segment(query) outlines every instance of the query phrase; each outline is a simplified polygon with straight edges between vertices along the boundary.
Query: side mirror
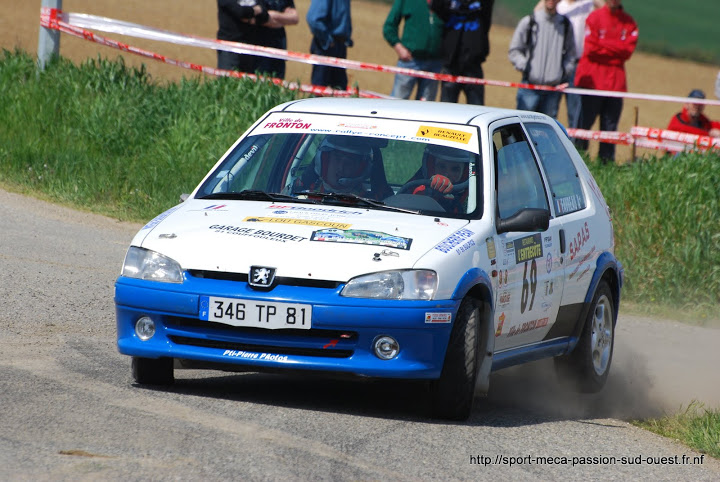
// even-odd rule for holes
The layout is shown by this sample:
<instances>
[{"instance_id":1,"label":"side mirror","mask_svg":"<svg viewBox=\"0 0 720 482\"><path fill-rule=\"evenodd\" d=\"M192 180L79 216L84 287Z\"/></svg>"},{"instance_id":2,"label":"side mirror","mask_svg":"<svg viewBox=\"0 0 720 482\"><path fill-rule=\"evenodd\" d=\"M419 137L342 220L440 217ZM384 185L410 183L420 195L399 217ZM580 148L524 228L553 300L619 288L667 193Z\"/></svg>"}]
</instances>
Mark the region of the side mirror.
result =
<instances>
[{"instance_id":1,"label":"side mirror","mask_svg":"<svg viewBox=\"0 0 720 482\"><path fill-rule=\"evenodd\" d=\"M180 202L184 202L189 198L190 194L188 193L182 193L179 198Z\"/></svg>"},{"instance_id":2,"label":"side mirror","mask_svg":"<svg viewBox=\"0 0 720 482\"><path fill-rule=\"evenodd\" d=\"M549 226L550 216L550 210L533 208L527 208L519 211L509 218L497 221L497 234L516 231L519 232L541 232L547 230Z\"/></svg>"}]
</instances>

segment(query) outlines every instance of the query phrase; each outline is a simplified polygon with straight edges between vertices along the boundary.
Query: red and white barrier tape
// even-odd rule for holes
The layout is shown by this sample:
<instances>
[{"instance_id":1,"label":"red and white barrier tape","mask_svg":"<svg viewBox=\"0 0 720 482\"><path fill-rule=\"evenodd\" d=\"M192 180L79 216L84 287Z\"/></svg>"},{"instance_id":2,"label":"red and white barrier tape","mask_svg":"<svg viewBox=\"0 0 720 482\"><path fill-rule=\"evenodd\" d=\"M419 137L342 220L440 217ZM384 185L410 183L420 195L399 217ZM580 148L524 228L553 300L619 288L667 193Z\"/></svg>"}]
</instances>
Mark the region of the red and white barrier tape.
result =
<instances>
[{"instance_id":1,"label":"red and white barrier tape","mask_svg":"<svg viewBox=\"0 0 720 482\"><path fill-rule=\"evenodd\" d=\"M567 133L572 137L609 143L627 145L634 145L638 147L676 152L682 152L696 149L702 151L711 149L716 150L720 149L720 139L707 136L701 136L659 129L635 126L631 129L631 133L586 130L569 128Z\"/></svg>"},{"instance_id":2,"label":"red and white barrier tape","mask_svg":"<svg viewBox=\"0 0 720 482\"><path fill-rule=\"evenodd\" d=\"M635 126L631 128L631 134L634 136L660 140L671 141L696 146L707 149L711 147L720 148L720 138L708 136L704 136L661 129Z\"/></svg>"},{"instance_id":3,"label":"red and white barrier tape","mask_svg":"<svg viewBox=\"0 0 720 482\"><path fill-rule=\"evenodd\" d=\"M246 77L256 79L257 75L234 71L224 70L192 63L181 61L120 42L95 34L87 30L68 24L62 20L64 14L60 13L56 9L42 8L41 23L43 27L55 29L67 34L106 46L163 62L167 64L218 76ZM264 77L264 79L292 90L299 90L306 93L324 96L337 96L341 97L354 96L373 98L391 98L387 95L356 89L345 90L333 89L329 87L300 84L289 82L276 78Z\"/></svg>"},{"instance_id":4,"label":"red and white barrier tape","mask_svg":"<svg viewBox=\"0 0 720 482\"><path fill-rule=\"evenodd\" d=\"M190 35L184 35L169 31L148 27L138 24L88 14L66 13L43 6L41 10L41 26L60 30L60 25L85 29L91 29L148 39L183 45L248 54L312 64L332 66L363 71L373 71L407 75L417 77L449 82L532 89L530 90L560 91L565 93L611 97L616 97L675 102L689 102L720 106L720 101L705 99L690 99L683 97L594 90L529 84L436 73L345 59L294 52L285 50L206 38ZM388 97L373 92L373 97ZM313 90L328 90L314 86Z\"/></svg>"},{"instance_id":5,"label":"red and white barrier tape","mask_svg":"<svg viewBox=\"0 0 720 482\"><path fill-rule=\"evenodd\" d=\"M250 54L287 60L361 70L380 71L453 82L524 88L539 90L560 90L569 93L679 102L687 102L720 105L718 101L678 97L566 88L533 85L435 73L296 52L252 45L178 34L168 31L146 27L138 24L85 14L64 13L56 9L41 7L41 26L103 45L163 62L168 64L217 76L247 77L257 79L257 75L220 69L177 60L92 33L87 28L130 36L190 46L229 51L242 54ZM568 133L573 137L590 140L677 152L695 149L720 149L720 138L682 133L660 129L635 126L630 133L568 129ZM293 83L276 78L264 78L276 84L280 84L290 89L323 96L354 96L373 98L392 98L386 95L362 90L340 90L327 87Z\"/></svg>"}]
</instances>

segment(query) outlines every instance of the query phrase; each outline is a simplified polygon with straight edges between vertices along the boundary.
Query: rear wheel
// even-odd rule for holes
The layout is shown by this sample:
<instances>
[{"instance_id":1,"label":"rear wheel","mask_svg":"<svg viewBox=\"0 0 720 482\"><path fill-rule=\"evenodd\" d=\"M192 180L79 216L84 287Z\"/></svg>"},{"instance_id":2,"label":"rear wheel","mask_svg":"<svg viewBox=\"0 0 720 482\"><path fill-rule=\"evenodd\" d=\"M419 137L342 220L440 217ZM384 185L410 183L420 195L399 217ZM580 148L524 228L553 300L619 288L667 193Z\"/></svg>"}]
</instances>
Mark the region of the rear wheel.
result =
<instances>
[{"instance_id":1,"label":"rear wheel","mask_svg":"<svg viewBox=\"0 0 720 482\"><path fill-rule=\"evenodd\" d=\"M174 360L170 358L148 359L150 358L133 357L131 365L133 378L138 384L161 385L170 385L174 383Z\"/></svg>"},{"instance_id":2,"label":"rear wheel","mask_svg":"<svg viewBox=\"0 0 720 482\"><path fill-rule=\"evenodd\" d=\"M471 415L474 398L474 390L478 357L477 347L480 312L478 302L467 297L460 305L452 330L441 375L438 380L434 380L431 384L432 413L435 417L454 420L465 420Z\"/></svg>"},{"instance_id":3,"label":"rear wheel","mask_svg":"<svg viewBox=\"0 0 720 482\"><path fill-rule=\"evenodd\" d=\"M611 289L605 281L601 281L598 286L579 341L574 351L568 355L555 358L555 366L558 373L562 376L571 378L577 385L579 391L587 393L595 393L602 389L607 379L611 363L614 345L615 312Z\"/></svg>"}]
</instances>

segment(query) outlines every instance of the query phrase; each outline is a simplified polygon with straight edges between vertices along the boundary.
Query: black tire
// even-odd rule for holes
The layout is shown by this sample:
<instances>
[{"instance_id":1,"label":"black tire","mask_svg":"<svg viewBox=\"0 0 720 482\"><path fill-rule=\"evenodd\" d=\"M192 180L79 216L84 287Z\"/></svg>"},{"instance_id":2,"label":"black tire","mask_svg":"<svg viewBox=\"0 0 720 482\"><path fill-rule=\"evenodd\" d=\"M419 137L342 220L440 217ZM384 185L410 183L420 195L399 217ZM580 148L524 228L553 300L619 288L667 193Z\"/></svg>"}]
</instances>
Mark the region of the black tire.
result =
<instances>
[{"instance_id":1,"label":"black tire","mask_svg":"<svg viewBox=\"0 0 720 482\"><path fill-rule=\"evenodd\" d=\"M432 409L432 416L439 418L453 420L465 420L471 415L474 399L474 391L478 361L478 342L480 313L478 301L467 298L460 305L451 333L442 371L440 378L431 382L430 389Z\"/></svg>"},{"instance_id":2,"label":"black tire","mask_svg":"<svg viewBox=\"0 0 720 482\"><path fill-rule=\"evenodd\" d=\"M146 384L151 385L172 385L174 382L174 369L173 371L174 362L173 358L165 358L153 359L137 357L132 357L131 368L132 366L132 376L137 383L142 385Z\"/></svg>"},{"instance_id":3,"label":"black tire","mask_svg":"<svg viewBox=\"0 0 720 482\"><path fill-rule=\"evenodd\" d=\"M600 391L605 384L609 373L614 347L614 337L616 317L612 292L607 282L601 281L596 290L578 343L571 354L554 358L556 371L559 376L569 379L574 382L578 391L585 393L595 393Z\"/></svg>"}]
</instances>

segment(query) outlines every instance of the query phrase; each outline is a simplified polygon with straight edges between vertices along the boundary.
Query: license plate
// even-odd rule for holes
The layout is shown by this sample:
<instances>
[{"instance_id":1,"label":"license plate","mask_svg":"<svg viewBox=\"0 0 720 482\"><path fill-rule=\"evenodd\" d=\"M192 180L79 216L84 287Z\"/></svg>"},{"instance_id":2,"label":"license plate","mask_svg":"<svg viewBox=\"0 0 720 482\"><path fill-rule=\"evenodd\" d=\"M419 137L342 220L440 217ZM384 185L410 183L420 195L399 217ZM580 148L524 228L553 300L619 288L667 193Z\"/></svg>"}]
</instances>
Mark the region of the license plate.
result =
<instances>
[{"instance_id":1,"label":"license plate","mask_svg":"<svg viewBox=\"0 0 720 482\"><path fill-rule=\"evenodd\" d=\"M306 304L297 304L277 302L269 302L230 298L202 296L200 300L200 320L223 323L235 326L271 329L311 329L311 323L312 305Z\"/></svg>"}]
</instances>

